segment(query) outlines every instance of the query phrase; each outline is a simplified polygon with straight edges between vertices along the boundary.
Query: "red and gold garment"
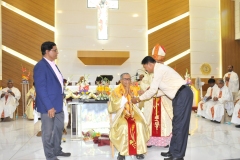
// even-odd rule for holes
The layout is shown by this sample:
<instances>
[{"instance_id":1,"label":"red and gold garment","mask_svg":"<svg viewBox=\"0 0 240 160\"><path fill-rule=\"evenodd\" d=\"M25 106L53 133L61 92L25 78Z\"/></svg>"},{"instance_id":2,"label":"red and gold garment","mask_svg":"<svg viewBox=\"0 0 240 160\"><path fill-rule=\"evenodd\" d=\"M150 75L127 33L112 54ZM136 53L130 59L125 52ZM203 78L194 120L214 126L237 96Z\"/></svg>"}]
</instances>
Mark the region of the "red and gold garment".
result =
<instances>
[{"instance_id":1,"label":"red and gold garment","mask_svg":"<svg viewBox=\"0 0 240 160\"><path fill-rule=\"evenodd\" d=\"M138 87L132 86L130 86L130 93L125 97L124 97L125 93L125 91L124 87L121 83L118 87L113 90L110 96L110 98L108 108L109 112L112 113L116 112L116 115L111 126L110 130L110 134L109 136L111 141L120 153L122 155L131 155L142 154L146 153L146 144L149 138L149 131L145 120L142 113L141 112L136 105L132 104L131 102L131 98L134 97L138 96ZM126 102L122 107L122 98L126 98Z\"/></svg>"}]
</instances>

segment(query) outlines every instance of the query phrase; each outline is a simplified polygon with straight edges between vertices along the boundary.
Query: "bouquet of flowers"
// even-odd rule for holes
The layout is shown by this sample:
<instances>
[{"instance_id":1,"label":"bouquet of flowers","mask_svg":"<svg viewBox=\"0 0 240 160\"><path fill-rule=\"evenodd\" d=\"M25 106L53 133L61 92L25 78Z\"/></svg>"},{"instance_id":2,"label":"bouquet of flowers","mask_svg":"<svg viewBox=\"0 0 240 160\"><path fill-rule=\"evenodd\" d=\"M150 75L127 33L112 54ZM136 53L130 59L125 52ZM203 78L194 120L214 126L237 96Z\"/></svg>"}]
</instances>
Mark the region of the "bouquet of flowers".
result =
<instances>
[{"instance_id":1,"label":"bouquet of flowers","mask_svg":"<svg viewBox=\"0 0 240 160\"><path fill-rule=\"evenodd\" d=\"M108 100L109 98L110 92L111 90L109 86L109 80L106 78L103 79L102 77L101 83L98 83L98 85L96 89L97 91L97 95L96 99L99 100Z\"/></svg>"},{"instance_id":2,"label":"bouquet of flowers","mask_svg":"<svg viewBox=\"0 0 240 160\"><path fill-rule=\"evenodd\" d=\"M98 132L96 132L92 129L86 132L82 132L83 137L84 135L83 139L85 142L94 140L95 139L101 136L102 135Z\"/></svg>"},{"instance_id":3,"label":"bouquet of flowers","mask_svg":"<svg viewBox=\"0 0 240 160\"><path fill-rule=\"evenodd\" d=\"M28 82L30 74L30 71L27 72L27 70L25 66L24 68L21 64L22 68L22 81L24 82Z\"/></svg>"},{"instance_id":4,"label":"bouquet of flowers","mask_svg":"<svg viewBox=\"0 0 240 160\"><path fill-rule=\"evenodd\" d=\"M184 77L185 77L185 80L187 85L191 85L192 81L191 83L191 78L189 73L188 75L188 69L186 69L186 73Z\"/></svg>"}]
</instances>

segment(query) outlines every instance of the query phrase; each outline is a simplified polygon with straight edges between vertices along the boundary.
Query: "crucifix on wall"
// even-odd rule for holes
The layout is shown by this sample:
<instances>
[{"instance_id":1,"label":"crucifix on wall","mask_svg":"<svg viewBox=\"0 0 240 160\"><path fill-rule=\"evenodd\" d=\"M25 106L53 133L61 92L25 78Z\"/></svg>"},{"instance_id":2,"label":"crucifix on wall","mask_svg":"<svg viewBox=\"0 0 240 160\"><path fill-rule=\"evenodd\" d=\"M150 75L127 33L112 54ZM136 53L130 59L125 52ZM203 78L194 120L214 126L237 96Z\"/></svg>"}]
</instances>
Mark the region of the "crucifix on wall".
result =
<instances>
[{"instance_id":1,"label":"crucifix on wall","mask_svg":"<svg viewBox=\"0 0 240 160\"><path fill-rule=\"evenodd\" d=\"M97 27L98 31L98 39L101 40L107 40L108 38L108 9L118 9L118 0L88 0L88 4L87 2L88 8L97 8L98 10L97 14L98 18L98 23Z\"/></svg>"}]
</instances>

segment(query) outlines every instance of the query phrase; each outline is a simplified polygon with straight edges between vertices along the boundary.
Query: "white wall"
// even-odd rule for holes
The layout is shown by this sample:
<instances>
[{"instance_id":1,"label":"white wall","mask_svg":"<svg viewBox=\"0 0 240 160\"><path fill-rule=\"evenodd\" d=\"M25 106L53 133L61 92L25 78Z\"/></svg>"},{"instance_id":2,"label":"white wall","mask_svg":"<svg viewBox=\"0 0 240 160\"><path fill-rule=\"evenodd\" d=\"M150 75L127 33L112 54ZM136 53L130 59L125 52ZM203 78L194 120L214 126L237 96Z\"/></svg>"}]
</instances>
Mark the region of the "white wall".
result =
<instances>
[{"instance_id":1,"label":"white wall","mask_svg":"<svg viewBox=\"0 0 240 160\"><path fill-rule=\"evenodd\" d=\"M2 80L2 24L1 22L0 25L0 80ZM0 16L0 23L1 21L2 23L2 16ZM2 14L1 7L0 8L0 15ZM2 2L2 0L0 0L0 5Z\"/></svg>"},{"instance_id":2,"label":"white wall","mask_svg":"<svg viewBox=\"0 0 240 160\"><path fill-rule=\"evenodd\" d=\"M220 0L190 0L190 38L191 60L191 76L194 78L198 77L203 78L210 78L212 75L216 78L222 77L221 51L221 39L220 16ZM203 63L209 63L213 69L209 75L202 75L200 68Z\"/></svg>"},{"instance_id":3,"label":"white wall","mask_svg":"<svg viewBox=\"0 0 240 160\"><path fill-rule=\"evenodd\" d=\"M81 75L90 74L90 82L94 83L97 75L106 74L113 75L114 78L111 84L115 84L115 82L119 80L119 73L128 72L133 75L136 73L137 69L141 68L141 61L147 54L147 0L119 0L119 9L115 10L109 9L109 19L108 23L109 29L109 40L97 40L97 31L96 27L97 23L97 9L93 8L87 8L87 0L56 0L56 18L55 22L56 32L55 41L59 50L58 61L58 65L64 77L72 77L72 80L77 81ZM85 66L77 57L77 51L80 50L115 50L130 51L130 57L122 66ZM140 17L132 17L133 14L138 14Z\"/></svg>"},{"instance_id":4,"label":"white wall","mask_svg":"<svg viewBox=\"0 0 240 160\"><path fill-rule=\"evenodd\" d=\"M238 40L240 39L240 23L239 25L240 21L240 14L239 16L240 8L240 0L235 0L235 39Z\"/></svg>"}]
</instances>

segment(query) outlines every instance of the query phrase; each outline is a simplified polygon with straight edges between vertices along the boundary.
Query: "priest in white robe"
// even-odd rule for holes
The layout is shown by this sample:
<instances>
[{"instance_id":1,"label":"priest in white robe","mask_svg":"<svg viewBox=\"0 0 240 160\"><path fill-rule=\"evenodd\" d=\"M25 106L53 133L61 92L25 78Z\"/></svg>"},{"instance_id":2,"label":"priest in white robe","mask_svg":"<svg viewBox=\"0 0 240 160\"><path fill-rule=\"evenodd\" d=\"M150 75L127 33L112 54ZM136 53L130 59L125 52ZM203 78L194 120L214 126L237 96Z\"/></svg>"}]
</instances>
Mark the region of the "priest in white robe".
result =
<instances>
[{"instance_id":1,"label":"priest in white robe","mask_svg":"<svg viewBox=\"0 0 240 160\"><path fill-rule=\"evenodd\" d=\"M36 94L34 84L33 82L33 85L31 89L30 89L26 95L27 102L26 109L25 113L27 117L29 120L33 120L34 119L34 115L35 101Z\"/></svg>"},{"instance_id":2,"label":"priest in white robe","mask_svg":"<svg viewBox=\"0 0 240 160\"><path fill-rule=\"evenodd\" d=\"M239 88L239 79L237 73L233 71L233 67L234 66L230 65L228 67L228 73L226 73L223 78L223 79L225 82L225 84L229 89L232 93L233 97L233 100L235 100L236 96L237 92L238 94Z\"/></svg>"},{"instance_id":3,"label":"priest in white robe","mask_svg":"<svg viewBox=\"0 0 240 160\"><path fill-rule=\"evenodd\" d=\"M12 80L8 80L7 83L7 87L2 89L0 92L1 93L0 106L0 112L2 120L5 118L10 117L12 120L13 116L14 111L15 113L16 108L19 104L19 102L18 102L21 96L21 94L19 90L15 87L13 86L13 82Z\"/></svg>"},{"instance_id":4,"label":"priest in white robe","mask_svg":"<svg viewBox=\"0 0 240 160\"><path fill-rule=\"evenodd\" d=\"M217 82L218 88L214 94L213 99L207 104L206 115L207 118L216 122L220 122L221 121L225 111L225 108L229 116L230 115L231 115L233 111L233 107L234 107L232 94L226 85L224 85L224 83L223 79L219 79Z\"/></svg>"},{"instance_id":5,"label":"priest in white robe","mask_svg":"<svg viewBox=\"0 0 240 160\"><path fill-rule=\"evenodd\" d=\"M208 100L211 100L213 97L214 93L217 89L218 87L215 83L215 79L211 78L208 81L209 89L208 87L207 92L206 94L198 104L198 106L197 115L201 116L205 118L206 116L206 109L207 105L209 102L212 103Z\"/></svg>"},{"instance_id":6,"label":"priest in white robe","mask_svg":"<svg viewBox=\"0 0 240 160\"><path fill-rule=\"evenodd\" d=\"M236 126L236 128L240 128L240 90L237 95L236 99L234 103L234 111L233 111L231 123L236 124L235 128Z\"/></svg>"}]
</instances>

